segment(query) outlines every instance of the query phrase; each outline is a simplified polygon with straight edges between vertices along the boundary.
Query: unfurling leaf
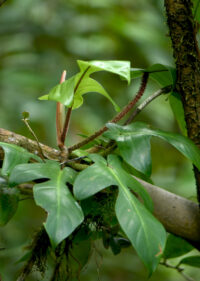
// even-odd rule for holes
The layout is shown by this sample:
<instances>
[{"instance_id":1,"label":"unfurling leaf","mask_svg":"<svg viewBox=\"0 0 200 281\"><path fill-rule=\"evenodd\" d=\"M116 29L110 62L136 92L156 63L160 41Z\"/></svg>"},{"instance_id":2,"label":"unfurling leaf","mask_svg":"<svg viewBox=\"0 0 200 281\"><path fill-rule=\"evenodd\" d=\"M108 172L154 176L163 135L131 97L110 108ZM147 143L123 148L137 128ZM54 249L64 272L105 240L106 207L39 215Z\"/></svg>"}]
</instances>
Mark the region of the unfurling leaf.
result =
<instances>
[{"instance_id":1,"label":"unfurling leaf","mask_svg":"<svg viewBox=\"0 0 200 281\"><path fill-rule=\"evenodd\" d=\"M61 84L59 84L50 91L48 95L43 96L38 99L43 100L53 100L61 103L68 107L72 107L73 109L77 108L81 106L83 102L83 94L90 92L94 92L99 93L103 95L110 100L114 107L117 112L121 109L119 107L108 94L104 88L95 80L89 77L92 73L100 71L107 71L118 75L130 82L130 62L126 61L80 61L79 59L78 63L80 70L80 72L67 80Z\"/></svg>"}]
</instances>

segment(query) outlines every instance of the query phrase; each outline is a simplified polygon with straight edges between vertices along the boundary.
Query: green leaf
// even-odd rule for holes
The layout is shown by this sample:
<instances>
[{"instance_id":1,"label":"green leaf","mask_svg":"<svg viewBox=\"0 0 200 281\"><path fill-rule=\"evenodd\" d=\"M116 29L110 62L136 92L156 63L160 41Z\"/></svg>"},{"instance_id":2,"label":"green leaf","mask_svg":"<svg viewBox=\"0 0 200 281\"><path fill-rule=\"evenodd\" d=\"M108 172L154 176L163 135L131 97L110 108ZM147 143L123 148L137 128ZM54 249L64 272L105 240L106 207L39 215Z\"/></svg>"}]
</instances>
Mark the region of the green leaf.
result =
<instances>
[{"instance_id":1,"label":"green leaf","mask_svg":"<svg viewBox=\"0 0 200 281\"><path fill-rule=\"evenodd\" d=\"M131 79L134 79L143 75L144 72L148 72L150 74L150 78L151 78L157 82L162 87L164 87L170 85L175 85L176 79L176 69L170 66L165 65L161 64L155 64L145 69L135 68L131 68Z\"/></svg>"},{"instance_id":2,"label":"green leaf","mask_svg":"<svg viewBox=\"0 0 200 281\"><path fill-rule=\"evenodd\" d=\"M85 71L88 67L90 68L89 71L90 74L95 72L102 71L107 71L118 75L122 77L128 81L129 84L130 82L130 62L128 61L87 61L83 61L79 60L77 61L81 71Z\"/></svg>"},{"instance_id":3,"label":"green leaf","mask_svg":"<svg viewBox=\"0 0 200 281\"><path fill-rule=\"evenodd\" d=\"M177 93L177 92L173 92L169 95L169 99L170 105L176 120L177 120L177 122L181 131L184 136L187 136L186 121L185 123L184 111L182 102L180 94Z\"/></svg>"},{"instance_id":4,"label":"green leaf","mask_svg":"<svg viewBox=\"0 0 200 281\"><path fill-rule=\"evenodd\" d=\"M32 158L39 162L43 161L39 157L33 154L28 152L28 151L21 147L13 144L11 144L0 142L0 145L3 149L5 154L3 164L2 170L1 172L3 176L8 176L16 165L23 163L26 163Z\"/></svg>"},{"instance_id":5,"label":"green leaf","mask_svg":"<svg viewBox=\"0 0 200 281\"><path fill-rule=\"evenodd\" d=\"M70 168L65 168L61 170L59 164L53 161L48 161L47 163L35 164L22 164L17 166L12 172L10 178L10 183L17 184L42 178L48 178L49 180L39 184L35 184L33 191L34 197L36 204L40 206L45 209L48 213L47 221L44 225L47 232L51 241L52 246L55 247L64 239L70 235L75 229L83 220L83 213L80 207L73 197L66 184L67 183L73 184L74 179L76 174L75 171Z\"/></svg>"},{"instance_id":6,"label":"green leaf","mask_svg":"<svg viewBox=\"0 0 200 281\"><path fill-rule=\"evenodd\" d=\"M200 22L200 0L193 0L193 13L195 20L198 20L196 21Z\"/></svg>"},{"instance_id":7,"label":"green leaf","mask_svg":"<svg viewBox=\"0 0 200 281\"><path fill-rule=\"evenodd\" d=\"M73 109L77 108L81 106L83 102L83 94L90 92L95 92L99 93L103 95L110 100L114 107L116 111L120 110L119 106L115 103L102 86L95 80L89 77L92 73L100 71L107 71L121 76L129 82L130 82L130 62L126 61L88 61L90 62L78 60L77 62L80 68L80 72L72 77L68 79L64 82L54 87L49 93L49 94L41 97L38 99L45 100L54 100L63 104L68 107L73 107Z\"/></svg>"},{"instance_id":8,"label":"green leaf","mask_svg":"<svg viewBox=\"0 0 200 281\"><path fill-rule=\"evenodd\" d=\"M113 105L116 111L120 111L120 107L115 103L102 86L95 80L89 77L88 77L84 79L83 79L79 86L77 90L74 98L73 109L77 108L81 106L83 102L83 94L85 94L91 92L96 92L101 94L105 96Z\"/></svg>"},{"instance_id":9,"label":"green leaf","mask_svg":"<svg viewBox=\"0 0 200 281\"><path fill-rule=\"evenodd\" d=\"M74 94L74 90L75 84L76 75L75 75L68 79L64 82L56 86L50 91L48 95L45 95L39 98L41 100L53 100L61 103L68 107L71 107L73 103Z\"/></svg>"},{"instance_id":10,"label":"green leaf","mask_svg":"<svg viewBox=\"0 0 200 281\"><path fill-rule=\"evenodd\" d=\"M200 256L189 256L191 257L187 257L181 260L179 264L184 264L189 265L191 266L200 268Z\"/></svg>"},{"instance_id":11,"label":"green leaf","mask_svg":"<svg viewBox=\"0 0 200 281\"><path fill-rule=\"evenodd\" d=\"M136 122L127 126L122 126L112 123L108 123L106 126L110 129L104 135L109 138L116 140L119 148L119 151L124 160L135 168L144 173L150 168L144 166L149 164L149 154L143 152L150 150L149 146L151 145L147 142L143 142L143 146L140 146L139 142L135 141L139 137L142 139L143 136L144 138L153 136L158 137L168 142L178 150L189 159L191 160L196 167L200 169L200 151L196 145L188 138L184 136L178 134L166 132L159 130L154 130L150 128L147 124L140 122ZM146 160L144 159L146 156Z\"/></svg>"},{"instance_id":12,"label":"green leaf","mask_svg":"<svg viewBox=\"0 0 200 281\"><path fill-rule=\"evenodd\" d=\"M150 73L150 77L157 82L162 87L164 87L170 85L175 85L176 79L176 69L170 66L159 64L155 64L146 69L146 71Z\"/></svg>"},{"instance_id":13,"label":"green leaf","mask_svg":"<svg viewBox=\"0 0 200 281\"><path fill-rule=\"evenodd\" d=\"M139 202L137 198L133 195L129 189L129 185L136 193L140 189L140 194L148 203L147 194L142 190L140 185L136 185L134 180L130 185L132 177L123 170L120 161L116 155L109 155L107 161L98 155L90 155L90 157L96 163L81 172L80 172L75 181L74 186L74 194L80 200L88 197L94 194L110 185L117 185L119 188L119 193L115 208L118 220L123 230L126 234L139 255L149 270L150 274L155 270L165 245L165 240L166 234L162 226L145 207L144 205Z\"/></svg>"},{"instance_id":14,"label":"green leaf","mask_svg":"<svg viewBox=\"0 0 200 281\"><path fill-rule=\"evenodd\" d=\"M175 236L171 234L169 234L167 240L165 250L163 254L163 258L168 259L178 257L185 254L189 252L194 248L193 246L183 239L179 237Z\"/></svg>"},{"instance_id":15,"label":"green leaf","mask_svg":"<svg viewBox=\"0 0 200 281\"><path fill-rule=\"evenodd\" d=\"M19 199L19 192L18 190L14 188L4 187L0 187L0 226L3 226L7 224L9 220L13 217L17 210Z\"/></svg>"}]
</instances>

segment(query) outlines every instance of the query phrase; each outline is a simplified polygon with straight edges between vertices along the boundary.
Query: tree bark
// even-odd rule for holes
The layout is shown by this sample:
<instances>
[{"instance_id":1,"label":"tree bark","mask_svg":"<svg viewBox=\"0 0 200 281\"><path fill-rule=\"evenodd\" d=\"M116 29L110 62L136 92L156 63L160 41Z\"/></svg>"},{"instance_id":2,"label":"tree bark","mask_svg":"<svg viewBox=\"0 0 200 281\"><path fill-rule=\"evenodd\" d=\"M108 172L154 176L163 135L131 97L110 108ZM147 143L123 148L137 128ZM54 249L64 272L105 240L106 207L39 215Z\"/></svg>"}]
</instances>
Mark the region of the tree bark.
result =
<instances>
[{"instance_id":1,"label":"tree bark","mask_svg":"<svg viewBox=\"0 0 200 281\"><path fill-rule=\"evenodd\" d=\"M182 98L187 128L188 136L200 149L200 64L199 51L196 36L196 24L192 12L192 0L165 0L165 4L167 17L167 21L172 44L177 73L176 91L180 94ZM200 174L197 168L195 166L194 171L196 180L198 201L200 202Z\"/></svg>"}]
</instances>

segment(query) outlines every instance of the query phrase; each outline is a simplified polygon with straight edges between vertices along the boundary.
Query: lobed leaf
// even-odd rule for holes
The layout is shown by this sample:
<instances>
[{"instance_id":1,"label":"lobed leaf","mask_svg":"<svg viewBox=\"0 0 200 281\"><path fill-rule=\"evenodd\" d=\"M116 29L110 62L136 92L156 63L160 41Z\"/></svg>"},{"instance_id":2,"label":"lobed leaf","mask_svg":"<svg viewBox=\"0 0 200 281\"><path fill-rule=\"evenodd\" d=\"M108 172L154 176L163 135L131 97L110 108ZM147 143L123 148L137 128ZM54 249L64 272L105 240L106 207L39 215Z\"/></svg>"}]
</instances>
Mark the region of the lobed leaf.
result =
<instances>
[{"instance_id":1,"label":"lobed leaf","mask_svg":"<svg viewBox=\"0 0 200 281\"><path fill-rule=\"evenodd\" d=\"M43 96L38 99L43 100L53 100L61 103L68 107L73 107L73 109L77 108L81 106L83 102L83 94L90 92L96 92L101 94L108 98L113 105L116 111L118 111L121 109L119 107L108 94L102 86L95 80L89 77L92 73L100 71L106 71L117 74L125 79L130 83L130 62L126 61L84 61L78 60L77 62L80 68L80 72L72 77L68 79L64 82L56 86L50 91L48 95Z\"/></svg>"},{"instance_id":2,"label":"lobed leaf","mask_svg":"<svg viewBox=\"0 0 200 281\"><path fill-rule=\"evenodd\" d=\"M77 198L81 200L86 198L111 185L117 185L119 188L119 193L115 208L118 220L123 230L126 234L142 260L149 270L150 274L156 269L165 244L166 234L164 229L162 226L136 197L130 192L129 187L140 194L146 205L152 210L152 203L150 198L146 191L144 191L143 187L122 169L121 162L116 155L108 155L107 163L104 158L98 155L90 155L89 157L96 163L94 164L83 171L77 176L74 185L74 193Z\"/></svg>"},{"instance_id":3,"label":"lobed leaf","mask_svg":"<svg viewBox=\"0 0 200 281\"><path fill-rule=\"evenodd\" d=\"M29 152L23 148L19 146L12 144L11 144L0 142L0 145L3 149L5 154L2 168L1 172L3 176L9 176L14 167L19 164L23 163L27 163L31 158L36 160L39 162L41 162L42 161L40 157Z\"/></svg>"},{"instance_id":4,"label":"lobed leaf","mask_svg":"<svg viewBox=\"0 0 200 281\"><path fill-rule=\"evenodd\" d=\"M40 206L45 209L48 213L47 221L44 225L47 232L49 236L52 246L55 247L64 239L70 235L75 229L79 225L80 225L84 218L83 213L80 207L73 197L71 193L66 185L67 182L73 184L74 179L76 174L75 171L67 167L61 170L59 164L54 161L48 161L47 163L35 164L22 164L17 166L12 172L10 178L10 182L13 184L18 184L24 182L30 181L41 178L45 179L46 178L50 180L43 182L39 184L35 184L33 191L34 197L36 204Z\"/></svg>"}]
</instances>

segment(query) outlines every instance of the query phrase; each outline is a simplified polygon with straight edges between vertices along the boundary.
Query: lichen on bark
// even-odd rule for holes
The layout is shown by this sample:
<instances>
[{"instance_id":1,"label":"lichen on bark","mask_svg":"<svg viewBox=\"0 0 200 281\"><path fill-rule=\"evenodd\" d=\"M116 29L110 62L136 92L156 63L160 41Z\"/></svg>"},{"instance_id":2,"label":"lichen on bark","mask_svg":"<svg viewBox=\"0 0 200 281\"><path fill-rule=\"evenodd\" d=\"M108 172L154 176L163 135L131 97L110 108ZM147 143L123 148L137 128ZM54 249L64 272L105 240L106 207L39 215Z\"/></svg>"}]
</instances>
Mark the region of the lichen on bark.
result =
<instances>
[{"instance_id":1,"label":"lichen on bark","mask_svg":"<svg viewBox=\"0 0 200 281\"><path fill-rule=\"evenodd\" d=\"M188 136L200 149L200 62L199 51L196 36L196 24L192 12L192 0L165 0L166 13L168 26L173 48L173 54L175 61L177 73L176 90L182 97ZM198 200L200 203L200 174L196 167L194 167L194 171L196 180Z\"/></svg>"}]
</instances>

